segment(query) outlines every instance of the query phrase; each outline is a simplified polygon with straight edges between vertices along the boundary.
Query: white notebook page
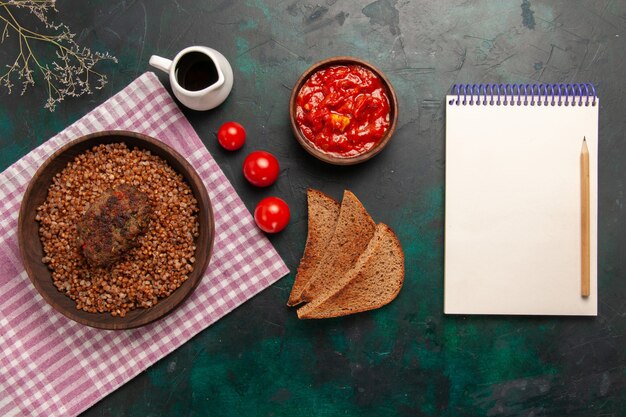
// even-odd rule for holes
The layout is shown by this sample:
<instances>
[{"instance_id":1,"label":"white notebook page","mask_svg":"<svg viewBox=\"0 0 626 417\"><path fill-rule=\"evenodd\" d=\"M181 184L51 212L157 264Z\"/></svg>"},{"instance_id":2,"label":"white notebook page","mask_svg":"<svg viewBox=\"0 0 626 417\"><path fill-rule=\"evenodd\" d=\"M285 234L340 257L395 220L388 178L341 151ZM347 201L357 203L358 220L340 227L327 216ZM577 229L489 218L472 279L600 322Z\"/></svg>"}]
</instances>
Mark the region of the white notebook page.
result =
<instances>
[{"instance_id":1,"label":"white notebook page","mask_svg":"<svg viewBox=\"0 0 626 417\"><path fill-rule=\"evenodd\" d=\"M597 315L597 213L598 99L595 106L477 106L449 104L457 96L448 96L446 114L445 263L444 312L450 314L502 314ZM583 137L587 138L590 160L591 281L589 298L581 298L581 198L580 157Z\"/></svg>"}]
</instances>

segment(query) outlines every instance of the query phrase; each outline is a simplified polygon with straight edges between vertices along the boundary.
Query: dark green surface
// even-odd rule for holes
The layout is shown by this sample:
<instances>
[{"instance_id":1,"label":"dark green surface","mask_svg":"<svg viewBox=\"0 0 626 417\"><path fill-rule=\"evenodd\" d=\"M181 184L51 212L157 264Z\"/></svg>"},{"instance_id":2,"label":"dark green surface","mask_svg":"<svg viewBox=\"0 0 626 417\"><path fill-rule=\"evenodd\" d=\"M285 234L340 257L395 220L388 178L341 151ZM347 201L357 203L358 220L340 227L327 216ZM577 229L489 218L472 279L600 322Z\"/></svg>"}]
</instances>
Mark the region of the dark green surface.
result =
<instances>
[{"instance_id":1,"label":"dark green surface","mask_svg":"<svg viewBox=\"0 0 626 417\"><path fill-rule=\"evenodd\" d=\"M383 309L346 318L312 322L298 322L295 312L284 307L294 276L284 278L87 411L86 416L270 415L373 416L626 416L626 340L624 203L626 56L626 5L625 1L509 2L418 2L402 0L354 1L103 1L59 2L59 19L69 24L83 44L107 50L119 58L119 65L106 64L110 85L93 95L64 103L52 114L40 108L43 96L34 91L25 96L0 94L0 168L4 168L119 90L148 68L146 63L152 53L170 57L187 45L204 44L222 51L232 63L236 77L232 95L220 108L207 113L185 112L250 210L263 195L280 195L291 205L293 218L287 230L271 239L291 269L295 271L306 237L305 189L311 185L339 198L344 187L352 189L377 221L384 221L397 231L406 253L406 283L397 300ZM443 316L444 96L454 82L594 82L600 95L599 236L599 316L591 318ZM386 150L368 163L350 168L329 167L311 158L295 142L288 126L287 107L290 90L299 75L312 63L332 55L354 55L381 67L395 85L400 103L399 129ZM246 154L259 147L276 153L283 168L278 183L264 191L246 185L239 169ZM244 150L233 154L219 150L215 138L216 129L226 120L239 120L248 130L249 138Z\"/></svg>"}]
</instances>

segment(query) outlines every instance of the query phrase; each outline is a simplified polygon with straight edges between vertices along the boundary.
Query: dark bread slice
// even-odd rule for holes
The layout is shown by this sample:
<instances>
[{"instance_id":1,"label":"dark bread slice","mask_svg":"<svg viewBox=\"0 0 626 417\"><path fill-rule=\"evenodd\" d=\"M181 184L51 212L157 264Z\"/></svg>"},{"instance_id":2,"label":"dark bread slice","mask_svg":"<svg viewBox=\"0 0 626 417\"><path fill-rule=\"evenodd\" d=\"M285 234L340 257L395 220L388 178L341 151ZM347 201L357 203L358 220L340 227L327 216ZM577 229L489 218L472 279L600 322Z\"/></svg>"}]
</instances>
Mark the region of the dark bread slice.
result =
<instances>
[{"instance_id":1,"label":"dark bread slice","mask_svg":"<svg viewBox=\"0 0 626 417\"><path fill-rule=\"evenodd\" d=\"M299 299L304 288L310 280L317 269L324 256L326 248L333 236L339 215L340 209L340 204L333 198L317 190L311 189L307 189L308 213L308 233L305 247L302 259L301 259L287 305L291 307L300 303Z\"/></svg>"},{"instance_id":2,"label":"dark bread slice","mask_svg":"<svg viewBox=\"0 0 626 417\"><path fill-rule=\"evenodd\" d=\"M345 190L336 227L332 238L325 250L325 255L313 276L305 287L298 301L308 302L318 298L322 298L339 290L342 286L340 280L346 272L350 270L367 246L374 234L376 225L361 203L352 192Z\"/></svg>"},{"instance_id":3,"label":"dark bread slice","mask_svg":"<svg viewBox=\"0 0 626 417\"><path fill-rule=\"evenodd\" d=\"M342 316L379 308L391 302L398 294L403 284L404 278L404 256L402 248L394 232L386 225L381 223L377 226L375 234L353 268L342 277L343 287L336 292L317 299L297 310L298 318L303 319L326 318Z\"/></svg>"}]
</instances>

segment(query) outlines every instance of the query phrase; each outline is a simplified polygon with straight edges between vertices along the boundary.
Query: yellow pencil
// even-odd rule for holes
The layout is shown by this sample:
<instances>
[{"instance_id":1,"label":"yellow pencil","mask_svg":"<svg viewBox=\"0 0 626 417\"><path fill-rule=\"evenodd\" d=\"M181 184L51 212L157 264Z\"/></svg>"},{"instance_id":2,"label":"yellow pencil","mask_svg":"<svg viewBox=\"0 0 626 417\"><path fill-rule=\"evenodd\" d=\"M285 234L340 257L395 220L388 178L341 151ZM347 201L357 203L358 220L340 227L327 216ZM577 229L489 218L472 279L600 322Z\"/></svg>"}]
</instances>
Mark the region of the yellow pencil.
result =
<instances>
[{"instance_id":1,"label":"yellow pencil","mask_svg":"<svg viewBox=\"0 0 626 417\"><path fill-rule=\"evenodd\" d=\"M589 166L589 153L586 141L584 137L580 156L581 174L581 297L588 297L590 294L590 189Z\"/></svg>"}]
</instances>

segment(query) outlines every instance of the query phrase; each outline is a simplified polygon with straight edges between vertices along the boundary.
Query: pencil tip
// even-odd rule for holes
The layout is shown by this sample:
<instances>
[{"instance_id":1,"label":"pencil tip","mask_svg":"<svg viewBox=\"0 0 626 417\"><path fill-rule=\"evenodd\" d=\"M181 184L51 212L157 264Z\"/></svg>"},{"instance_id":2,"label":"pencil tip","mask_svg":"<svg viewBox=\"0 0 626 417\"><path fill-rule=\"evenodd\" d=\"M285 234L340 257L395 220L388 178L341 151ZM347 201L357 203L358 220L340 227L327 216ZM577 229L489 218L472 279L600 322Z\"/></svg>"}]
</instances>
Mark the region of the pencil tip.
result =
<instances>
[{"instance_id":1,"label":"pencil tip","mask_svg":"<svg viewBox=\"0 0 626 417\"><path fill-rule=\"evenodd\" d=\"M585 138L584 136L583 141L586 142L586 137Z\"/></svg>"}]
</instances>

